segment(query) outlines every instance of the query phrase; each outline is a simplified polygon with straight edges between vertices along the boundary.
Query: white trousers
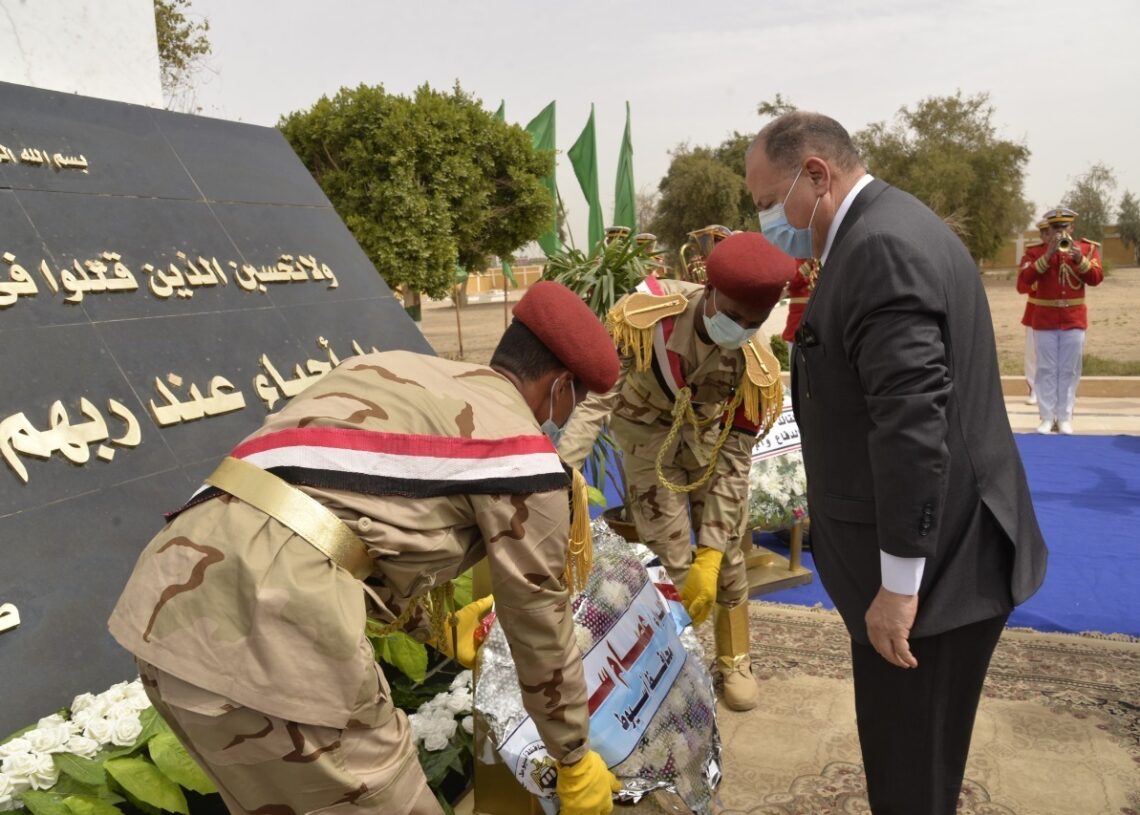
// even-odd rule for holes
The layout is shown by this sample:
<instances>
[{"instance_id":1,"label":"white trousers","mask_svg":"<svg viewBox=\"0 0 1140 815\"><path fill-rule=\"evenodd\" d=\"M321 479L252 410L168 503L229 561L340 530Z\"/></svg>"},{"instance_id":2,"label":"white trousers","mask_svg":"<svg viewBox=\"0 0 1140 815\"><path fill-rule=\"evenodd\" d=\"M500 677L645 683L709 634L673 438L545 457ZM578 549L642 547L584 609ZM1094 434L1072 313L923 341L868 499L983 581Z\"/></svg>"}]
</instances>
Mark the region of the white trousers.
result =
<instances>
[{"instance_id":1,"label":"white trousers","mask_svg":"<svg viewBox=\"0 0 1140 815\"><path fill-rule=\"evenodd\" d=\"M1086 331L1079 329L1063 330L1034 330L1034 336L1037 359L1037 367L1032 390L1037 394L1039 411L1042 421L1070 421L1082 368L1082 354Z\"/></svg>"},{"instance_id":2,"label":"white trousers","mask_svg":"<svg viewBox=\"0 0 1140 815\"><path fill-rule=\"evenodd\" d=\"M1024 371L1026 380L1029 385L1031 392L1034 390L1034 384L1037 368L1037 360L1035 336L1034 330L1026 325L1025 330Z\"/></svg>"}]
</instances>

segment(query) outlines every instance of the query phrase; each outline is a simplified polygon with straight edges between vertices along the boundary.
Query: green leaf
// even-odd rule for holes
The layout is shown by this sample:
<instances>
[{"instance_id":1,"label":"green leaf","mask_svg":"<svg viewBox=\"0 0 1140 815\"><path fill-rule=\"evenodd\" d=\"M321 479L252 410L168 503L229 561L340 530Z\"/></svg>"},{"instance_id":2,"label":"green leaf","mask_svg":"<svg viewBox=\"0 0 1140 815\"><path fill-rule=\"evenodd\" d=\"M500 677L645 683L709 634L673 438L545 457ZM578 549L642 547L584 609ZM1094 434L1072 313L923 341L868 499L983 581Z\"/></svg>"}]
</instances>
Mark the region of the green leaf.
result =
<instances>
[{"instance_id":1,"label":"green leaf","mask_svg":"<svg viewBox=\"0 0 1140 815\"><path fill-rule=\"evenodd\" d=\"M104 765L107 772L130 794L143 803L169 811L189 815L187 802L181 788L162 773L154 764L143 758L121 758L109 759Z\"/></svg>"},{"instance_id":2,"label":"green leaf","mask_svg":"<svg viewBox=\"0 0 1140 815\"><path fill-rule=\"evenodd\" d=\"M62 803L62 796L43 791L33 791L29 790L21 794L21 798L24 805L33 815L71 815L70 810Z\"/></svg>"},{"instance_id":3,"label":"green leaf","mask_svg":"<svg viewBox=\"0 0 1140 815\"><path fill-rule=\"evenodd\" d=\"M427 651L425 645L415 640L403 632L398 631L390 634L377 642L377 653L382 660L391 664L403 672L414 681L419 682L425 680L427 665Z\"/></svg>"},{"instance_id":4,"label":"green leaf","mask_svg":"<svg viewBox=\"0 0 1140 815\"><path fill-rule=\"evenodd\" d=\"M454 590L454 598L457 608L461 608L469 604L473 600L472 579L472 572L469 570L457 576L452 582Z\"/></svg>"},{"instance_id":5,"label":"green leaf","mask_svg":"<svg viewBox=\"0 0 1140 815\"><path fill-rule=\"evenodd\" d=\"M64 799L63 803L71 815L123 815L119 809L107 801L95 796L73 795Z\"/></svg>"},{"instance_id":6,"label":"green leaf","mask_svg":"<svg viewBox=\"0 0 1140 815\"><path fill-rule=\"evenodd\" d=\"M143 746L155 736L161 733L167 732L171 732L168 726L155 709L152 707L141 712L140 717L140 721L142 725L142 729L133 746L135 748Z\"/></svg>"},{"instance_id":7,"label":"green leaf","mask_svg":"<svg viewBox=\"0 0 1140 815\"><path fill-rule=\"evenodd\" d=\"M171 731L155 735L148 744L148 751L155 765L171 780L185 788L201 794L208 794L216 792L216 787Z\"/></svg>"},{"instance_id":8,"label":"green leaf","mask_svg":"<svg viewBox=\"0 0 1140 815\"><path fill-rule=\"evenodd\" d=\"M106 777L102 762L67 753L57 753L52 756L53 762L62 773L81 783L94 786L105 785Z\"/></svg>"},{"instance_id":9,"label":"green leaf","mask_svg":"<svg viewBox=\"0 0 1140 815\"><path fill-rule=\"evenodd\" d=\"M607 501L603 491L593 486L588 485L587 490L588 500L591 505L604 507L607 505Z\"/></svg>"}]
</instances>

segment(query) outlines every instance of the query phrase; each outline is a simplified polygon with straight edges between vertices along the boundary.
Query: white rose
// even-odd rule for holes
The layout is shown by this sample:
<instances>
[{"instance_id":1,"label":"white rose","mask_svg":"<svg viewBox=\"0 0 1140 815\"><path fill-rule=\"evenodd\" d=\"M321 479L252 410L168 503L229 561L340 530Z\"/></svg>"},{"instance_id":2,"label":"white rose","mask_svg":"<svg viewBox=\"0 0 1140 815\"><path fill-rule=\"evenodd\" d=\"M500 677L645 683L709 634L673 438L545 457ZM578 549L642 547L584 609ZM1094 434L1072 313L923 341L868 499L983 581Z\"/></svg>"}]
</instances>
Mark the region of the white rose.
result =
<instances>
[{"instance_id":1,"label":"white rose","mask_svg":"<svg viewBox=\"0 0 1140 815\"><path fill-rule=\"evenodd\" d=\"M57 723L53 723L46 726L41 726L25 734L25 739L29 742L31 752L44 753L54 753L63 751L67 742L72 735L70 727L61 721Z\"/></svg>"},{"instance_id":2,"label":"white rose","mask_svg":"<svg viewBox=\"0 0 1140 815\"><path fill-rule=\"evenodd\" d=\"M132 685L130 694L124 701L133 709L140 712L149 708L152 706L152 702L146 694L140 683Z\"/></svg>"},{"instance_id":3,"label":"white rose","mask_svg":"<svg viewBox=\"0 0 1140 815\"><path fill-rule=\"evenodd\" d=\"M66 752L71 753L86 758L91 758L100 750L101 744L95 740L82 735L73 735L66 744Z\"/></svg>"},{"instance_id":4,"label":"white rose","mask_svg":"<svg viewBox=\"0 0 1140 815\"><path fill-rule=\"evenodd\" d=\"M70 708L73 715L89 708L95 701L96 697L90 693L83 693L74 698Z\"/></svg>"},{"instance_id":5,"label":"white rose","mask_svg":"<svg viewBox=\"0 0 1140 815\"><path fill-rule=\"evenodd\" d=\"M31 752L31 745L25 737L18 737L0 745L0 760L12 755Z\"/></svg>"},{"instance_id":6,"label":"white rose","mask_svg":"<svg viewBox=\"0 0 1140 815\"><path fill-rule=\"evenodd\" d=\"M469 715L462 719L461 725L467 734L473 734L473 716Z\"/></svg>"},{"instance_id":7,"label":"white rose","mask_svg":"<svg viewBox=\"0 0 1140 815\"><path fill-rule=\"evenodd\" d=\"M59 713L55 713L51 715L40 719L37 724L37 728L43 728L64 723L65 721L64 717Z\"/></svg>"},{"instance_id":8,"label":"white rose","mask_svg":"<svg viewBox=\"0 0 1140 815\"><path fill-rule=\"evenodd\" d=\"M98 696L100 698L112 704L126 699L130 693L130 682L123 681L114 685Z\"/></svg>"},{"instance_id":9,"label":"white rose","mask_svg":"<svg viewBox=\"0 0 1140 815\"><path fill-rule=\"evenodd\" d=\"M117 746L125 747L133 745L136 740L142 732L142 725L139 717L134 712L110 720L112 724L110 741Z\"/></svg>"},{"instance_id":10,"label":"white rose","mask_svg":"<svg viewBox=\"0 0 1140 815\"><path fill-rule=\"evenodd\" d=\"M50 755L45 753L24 753L10 756L4 759L3 770L17 785L22 780L33 789L40 790L49 788L55 784L58 779L58 770L55 766Z\"/></svg>"},{"instance_id":11,"label":"white rose","mask_svg":"<svg viewBox=\"0 0 1140 815\"><path fill-rule=\"evenodd\" d=\"M459 688L470 688L472 683L472 670L464 670L458 674L452 681L450 685L449 690L453 691Z\"/></svg>"},{"instance_id":12,"label":"white rose","mask_svg":"<svg viewBox=\"0 0 1140 815\"><path fill-rule=\"evenodd\" d=\"M439 731L433 731L425 736L423 743L424 749L428 751L438 751L446 748L449 742L449 738L445 736Z\"/></svg>"},{"instance_id":13,"label":"white rose","mask_svg":"<svg viewBox=\"0 0 1140 815\"><path fill-rule=\"evenodd\" d=\"M16 809L18 805L13 799L18 793L10 778L6 773L0 772L0 811L4 811Z\"/></svg>"},{"instance_id":14,"label":"white rose","mask_svg":"<svg viewBox=\"0 0 1140 815\"><path fill-rule=\"evenodd\" d=\"M101 717L97 718L93 718L85 727L83 735L101 744L106 744L112 740L113 730L113 722L107 719Z\"/></svg>"}]
</instances>

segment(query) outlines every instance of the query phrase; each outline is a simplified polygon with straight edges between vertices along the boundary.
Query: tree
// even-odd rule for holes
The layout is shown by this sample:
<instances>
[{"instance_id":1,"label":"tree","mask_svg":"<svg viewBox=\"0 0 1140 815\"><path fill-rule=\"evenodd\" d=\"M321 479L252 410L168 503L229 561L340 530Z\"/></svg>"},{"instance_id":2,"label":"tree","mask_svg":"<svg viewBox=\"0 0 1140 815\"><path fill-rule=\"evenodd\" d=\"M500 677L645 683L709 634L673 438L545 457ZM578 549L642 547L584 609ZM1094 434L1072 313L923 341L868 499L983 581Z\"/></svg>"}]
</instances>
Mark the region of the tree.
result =
<instances>
[{"instance_id":1,"label":"tree","mask_svg":"<svg viewBox=\"0 0 1140 815\"><path fill-rule=\"evenodd\" d=\"M510 260L514 251L547 230L554 218L554 202L540 180L552 171L553 154L536 151L525 129L498 120L457 85L447 94L422 85L411 98L387 94L381 86L344 87L334 98L322 97L311 109L286 115L277 124L389 286L440 298L451 292L456 263L471 271L486 269L488 255Z\"/></svg>"},{"instance_id":2,"label":"tree","mask_svg":"<svg viewBox=\"0 0 1140 815\"><path fill-rule=\"evenodd\" d=\"M654 190L646 191L642 190L635 195L637 222L643 229L647 230L651 229L656 216L659 199L658 193Z\"/></svg>"},{"instance_id":3,"label":"tree","mask_svg":"<svg viewBox=\"0 0 1140 815\"><path fill-rule=\"evenodd\" d=\"M956 228L975 260L993 258L1005 241L1029 221L1032 206L1024 197L1024 170L1031 151L1023 144L999 138L992 122L994 111L987 92L964 98L959 90L954 96L928 97L913 107L901 107L894 123L876 122L853 136L871 174L916 196Z\"/></svg>"},{"instance_id":4,"label":"tree","mask_svg":"<svg viewBox=\"0 0 1140 815\"><path fill-rule=\"evenodd\" d=\"M1134 262L1140 264L1140 202L1130 191L1126 190L1123 195L1119 207L1119 232L1122 242L1128 247L1132 249Z\"/></svg>"},{"instance_id":5,"label":"tree","mask_svg":"<svg viewBox=\"0 0 1140 815\"><path fill-rule=\"evenodd\" d=\"M1066 205L1078 213L1078 217L1074 225L1073 232L1077 238L1086 238L1099 242L1103 241L1106 226L1111 222L1110 205L1110 197L1117 184L1113 170L1102 162L1096 162L1084 173L1078 177L1065 197Z\"/></svg>"},{"instance_id":6,"label":"tree","mask_svg":"<svg viewBox=\"0 0 1140 815\"><path fill-rule=\"evenodd\" d=\"M190 0L154 0L154 5L161 83L167 107L171 109L189 110L194 108L193 77L203 66L212 49L208 36L210 27L208 19L203 18L199 21L189 19Z\"/></svg>"},{"instance_id":7,"label":"tree","mask_svg":"<svg viewBox=\"0 0 1140 815\"><path fill-rule=\"evenodd\" d=\"M747 198L742 162L740 171L735 172L715 157L713 151L706 147L690 148L682 144L672 154L673 158L666 175L659 184L660 196L656 214L651 229L664 244L675 250L683 245L690 231L712 224L721 224L735 229L747 226L741 210L741 201Z\"/></svg>"},{"instance_id":8,"label":"tree","mask_svg":"<svg viewBox=\"0 0 1140 815\"><path fill-rule=\"evenodd\" d=\"M776 118L784 114L798 110L797 106L789 100L784 99L780 93L776 93L774 99L770 101L764 101L758 104L757 113L761 116Z\"/></svg>"}]
</instances>

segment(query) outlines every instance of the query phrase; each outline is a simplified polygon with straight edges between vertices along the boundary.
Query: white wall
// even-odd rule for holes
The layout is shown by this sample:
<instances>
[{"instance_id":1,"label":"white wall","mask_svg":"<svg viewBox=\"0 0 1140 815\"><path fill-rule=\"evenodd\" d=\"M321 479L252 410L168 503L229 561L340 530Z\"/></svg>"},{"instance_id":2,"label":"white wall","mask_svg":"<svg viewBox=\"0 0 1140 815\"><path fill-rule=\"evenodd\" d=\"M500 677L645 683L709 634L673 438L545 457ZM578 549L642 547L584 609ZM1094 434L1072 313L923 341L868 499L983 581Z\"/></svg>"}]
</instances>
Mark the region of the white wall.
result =
<instances>
[{"instance_id":1,"label":"white wall","mask_svg":"<svg viewBox=\"0 0 1140 815\"><path fill-rule=\"evenodd\" d=\"M163 107L154 17L153 0L0 0L0 81L158 107Z\"/></svg>"}]
</instances>

